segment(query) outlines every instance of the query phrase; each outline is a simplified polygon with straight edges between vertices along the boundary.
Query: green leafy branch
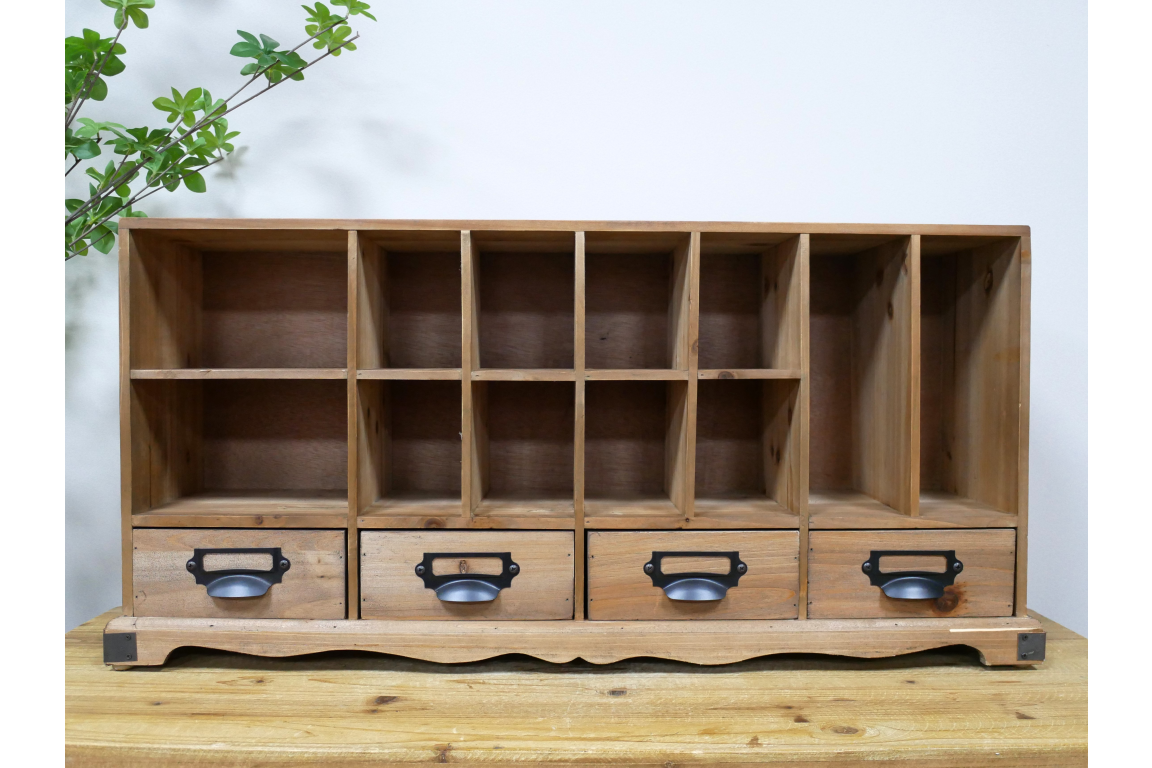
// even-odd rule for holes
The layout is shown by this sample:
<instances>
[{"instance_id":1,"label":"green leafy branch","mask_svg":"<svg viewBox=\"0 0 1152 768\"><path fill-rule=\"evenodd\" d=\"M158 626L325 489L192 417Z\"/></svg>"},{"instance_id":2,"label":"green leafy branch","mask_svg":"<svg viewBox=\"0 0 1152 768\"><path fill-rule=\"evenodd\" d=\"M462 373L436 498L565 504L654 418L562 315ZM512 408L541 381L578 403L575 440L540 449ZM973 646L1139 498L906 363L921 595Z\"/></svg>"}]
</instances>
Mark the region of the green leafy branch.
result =
<instances>
[{"instance_id":1,"label":"green leafy branch","mask_svg":"<svg viewBox=\"0 0 1152 768\"><path fill-rule=\"evenodd\" d=\"M87 97L102 101L108 92L100 76L119 74L125 67L118 57L126 51L118 39L130 21L141 29L149 22L143 8L153 8L155 0L100 0L116 10L117 35L107 39L88 29L82 38L66 38L66 130L65 155L73 160L64 173L67 177L81 162L100 156L104 145L122 158L119 163L110 160L103 169L93 166L84 170L91 179L88 198L65 200L66 260L89 252L90 247L107 254L112 248L119 229L113 217L146 216L132 207L161 189L175 191L182 184L194 193L207 191L203 171L221 161L235 149L231 142L240 132L229 130L226 115L287 81L304 80L303 72L323 59L356 48L348 18L361 14L375 21L368 4L355 0L331 0L333 5L346 7L347 16L336 15L323 3L303 7L307 13L305 30L309 37L290 50L279 50L280 44L272 38L237 30L242 40L229 51L234 56L255 59L240 70L248 79L227 99L214 99L206 89L196 87L183 94L173 87L170 97L155 98L153 106L164 113L171 128L125 128L122 124L75 117ZM324 53L309 62L297 51L310 42ZM239 95L262 76L267 82L261 90L237 102ZM77 118L81 126L73 131L70 124ZM142 179L144 184L133 191L133 184Z\"/></svg>"}]
</instances>

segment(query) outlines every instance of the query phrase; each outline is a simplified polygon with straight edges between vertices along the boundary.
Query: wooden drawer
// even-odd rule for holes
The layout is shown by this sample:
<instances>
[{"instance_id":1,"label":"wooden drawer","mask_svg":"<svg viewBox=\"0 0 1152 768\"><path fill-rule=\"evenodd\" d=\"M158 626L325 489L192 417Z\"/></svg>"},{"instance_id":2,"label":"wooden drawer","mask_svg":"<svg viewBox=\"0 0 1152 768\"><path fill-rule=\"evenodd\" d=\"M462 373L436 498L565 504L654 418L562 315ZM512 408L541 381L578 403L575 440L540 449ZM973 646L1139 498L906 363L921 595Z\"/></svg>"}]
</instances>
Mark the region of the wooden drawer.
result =
<instances>
[{"instance_id":1,"label":"wooden drawer","mask_svg":"<svg viewBox=\"0 0 1152 768\"><path fill-rule=\"evenodd\" d=\"M808 599L809 618L956 617L1009 616L1013 613L1016 535L1015 529L990 530L844 531L812 531L810 537ZM940 598L900 599L887 596L862 567L874 552L954 552L962 568ZM947 559L941 556L886 557L879 559L881 574L897 571L941 572L947 568Z\"/></svg>"},{"instance_id":2,"label":"wooden drawer","mask_svg":"<svg viewBox=\"0 0 1152 768\"><path fill-rule=\"evenodd\" d=\"M676 531L672 532L589 532L588 537L588 619L606 620L731 619L786 619L798 617L799 563L799 536L797 531ZM679 597L706 597L710 595L691 594L693 585L685 582L688 573L731 574L742 562L747 568L719 600L673 600L665 591L685 591ZM663 587L654 585L652 576L644 570L651 561L658 580L676 582ZM675 552L718 553L704 557L668 557ZM719 553L737 553L737 559Z\"/></svg>"},{"instance_id":3,"label":"wooden drawer","mask_svg":"<svg viewBox=\"0 0 1152 768\"><path fill-rule=\"evenodd\" d=\"M361 617L367 619L486 619L519 620L569 619L573 617L574 583L574 540L572 531L469 531L365 531L361 533ZM512 563L516 571L496 593L475 595L477 581L467 576L498 577L510 568ZM459 598L492 598L482 602L451 602ZM432 574L417 575L417 567L423 564ZM507 555L507 562L501 562L500 555ZM450 594L457 589L465 594Z\"/></svg>"},{"instance_id":4,"label":"wooden drawer","mask_svg":"<svg viewBox=\"0 0 1152 768\"><path fill-rule=\"evenodd\" d=\"M133 530L133 604L135 616L218 618L280 618L345 619L346 570L344 530L227 530L149 528ZM280 549L281 560L288 560L288 568L272 576L261 596L221 596L260 591L259 579L251 579L252 572L279 568L270 552L201 553L197 572L190 571L189 562L195 559L196 550L233 549Z\"/></svg>"}]
</instances>

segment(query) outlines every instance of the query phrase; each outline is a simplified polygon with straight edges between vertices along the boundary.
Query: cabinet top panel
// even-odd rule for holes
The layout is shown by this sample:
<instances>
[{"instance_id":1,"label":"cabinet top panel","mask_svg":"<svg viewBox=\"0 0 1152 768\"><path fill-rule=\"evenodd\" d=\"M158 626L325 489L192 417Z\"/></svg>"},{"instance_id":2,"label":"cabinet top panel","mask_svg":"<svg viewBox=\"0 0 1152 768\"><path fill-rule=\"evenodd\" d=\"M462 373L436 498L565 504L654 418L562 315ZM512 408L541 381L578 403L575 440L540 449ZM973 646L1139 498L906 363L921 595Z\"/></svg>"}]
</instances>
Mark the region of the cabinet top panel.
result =
<instances>
[{"instance_id":1,"label":"cabinet top panel","mask_svg":"<svg viewBox=\"0 0 1152 768\"><path fill-rule=\"evenodd\" d=\"M546 231L598 231L749 232L770 232L784 234L802 234L911 235L1009 237L1031 235L1028 226L830 223L722 222L490 220L319 219L275 219L121 218L120 227L133 230L175 230L216 232L244 230L378 231L407 230Z\"/></svg>"}]
</instances>

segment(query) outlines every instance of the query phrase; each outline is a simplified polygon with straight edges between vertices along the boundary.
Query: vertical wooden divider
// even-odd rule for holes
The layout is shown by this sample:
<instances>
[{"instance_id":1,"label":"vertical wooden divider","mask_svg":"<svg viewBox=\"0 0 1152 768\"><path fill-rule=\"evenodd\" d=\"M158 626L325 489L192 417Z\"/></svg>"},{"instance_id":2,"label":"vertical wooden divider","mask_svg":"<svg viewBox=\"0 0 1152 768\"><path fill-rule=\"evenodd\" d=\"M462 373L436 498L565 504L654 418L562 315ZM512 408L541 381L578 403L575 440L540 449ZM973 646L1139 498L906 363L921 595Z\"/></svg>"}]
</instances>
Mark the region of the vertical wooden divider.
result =
<instances>
[{"instance_id":1,"label":"vertical wooden divider","mask_svg":"<svg viewBox=\"0 0 1152 768\"><path fill-rule=\"evenodd\" d=\"M359 492L359 478L360 470L358 416L359 412L357 377L359 362L359 288L362 253L359 233L352 229L348 233L348 285L347 370L346 374L347 394L348 466L348 504L346 568L347 588L347 619L358 619L360 615L359 580L359 565L357 519L360 505Z\"/></svg>"},{"instance_id":2,"label":"vertical wooden divider","mask_svg":"<svg viewBox=\"0 0 1152 768\"><path fill-rule=\"evenodd\" d=\"M586 559L585 554L584 509L585 494L584 471L586 381L585 338L586 325L585 232L575 232L575 328L574 351L575 383L574 464L574 519L575 569L574 620L584 620Z\"/></svg>"},{"instance_id":3,"label":"vertical wooden divider","mask_svg":"<svg viewBox=\"0 0 1152 768\"><path fill-rule=\"evenodd\" d=\"M473 370L479 367L478 318L479 314L478 289L475 273L475 257L470 230L461 230L461 314L462 319L461 356L461 514L470 524L473 513L482 496L482 483L479 450L474 420L471 375Z\"/></svg>"},{"instance_id":4,"label":"vertical wooden divider","mask_svg":"<svg viewBox=\"0 0 1152 768\"><path fill-rule=\"evenodd\" d=\"M808 562L810 520L808 502L809 491L810 421L810 349L811 345L810 326L810 234L801 234L795 270L798 274L799 292L797 299L799 322L791 327L799 329L798 347L799 359L795 361L801 371L799 404L795 418L799 419L799 432L800 444L796 458L797 490L796 507L799 517L799 575L798 620L807 620Z\"/></svg>"},{"instance_id":5,"label":"vertical wooden divider","mask_svg":"<svg viewBox=\"0 0 1152 768\"><path fill-rule=\"evenodd\" d=\"M921 337L922 305L921 254L921 238L919 234L911 236L908 260L910 283L910 335L909 374L910 378L908 415L910 436L908 491L908 514L913 517L919 517L921 449Z\"/></svg>"},{"instance_id":6,"label":"vertical wooden divider","mask_svg":"<svg viewBox=\"0 0 1152 768\"><path fill-rule=\"evenodd\" d=\"M121 536L122 611L125 616L133 615L132 554L133 472L141 470L133 467L131 417L133 406L130 374L131 354L130 280L132 253L135 246L135 234L126 230L119 238L118 265L119 292L120 392L119 406L120 426L121 496Z\"/></svg>"},{"instance_id":7,"label":"vertical wooden divider","mask_svg":"<svg viewBox=\"0 0 1152 768\"><path fill-rule=\"evenodd\" d=\"M1030 345L1031 293L1031 251L1030 234L1021 238L1018 254L1020 279L1019 329L1020 341L1019 385L1019 443L1017 463L1017 498L1016 587L1014 613L1021 618L1027 616L1027 554L1029 507L1029 477Z\"/></svg>"},{"instance_id":8,"label":"vertical wooden divider","mask_svg":"<svg viewBox=\"0 0 1152 768\"><path fill-rule=\"evenodd\" d=\"M687 524L694 516L696 452L696 437L698 401L700 286L700 266L701 232L691 232L688 249L688 316L686 345L688 377L687 386L687 425L685 430L684 449L685 453L683 487L684 507L682 511Z\"/></svg>"}]
</instances>

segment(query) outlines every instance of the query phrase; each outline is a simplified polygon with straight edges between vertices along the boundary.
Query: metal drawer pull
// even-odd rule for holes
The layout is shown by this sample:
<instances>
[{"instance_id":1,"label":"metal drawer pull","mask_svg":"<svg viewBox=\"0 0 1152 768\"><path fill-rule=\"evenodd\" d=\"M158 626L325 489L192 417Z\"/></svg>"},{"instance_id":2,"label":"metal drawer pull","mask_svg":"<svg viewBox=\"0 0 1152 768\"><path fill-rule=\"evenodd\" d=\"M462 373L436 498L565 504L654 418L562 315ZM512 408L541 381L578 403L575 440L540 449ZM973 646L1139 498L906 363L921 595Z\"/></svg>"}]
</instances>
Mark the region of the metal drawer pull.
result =
<instances>
[{"instance_id":1,"label":"metal drawer pull","mask_svg":"<svg viewBox=\"0 0 1152 768\"><path fill-rule=\"evenodd\" d=\"M434 590L438 598L443 602L462 603L477 603L494 601L502 589L510 587L512 580L520 571L519 565L512 561L510 552L449 552L445 553L425 553L421 562L415 568L415 572L422 580L426 588ZM459 559L476 558L499 558L502 562L502 571L499 575L477 574L447 574L438 576L433 574L433 561L441 558Z\"/></svg>"},{"instance_id":2,"label":"metal drawer pull","mask_svg":"<svg viewBox=\"0 0 1152 768\"><path fill-rule=\"evenodd\" d=\"M963 569L963 563L956 558L954 550L922 551L905 550L885 551L872 550L868 560L861 565L862 571L869 577L871 585L879 587L888 598L910 600L935 599L943 596L945 587L953 585L956 577ZM885 573L880 572L880 559L886 556L909 556L944 557L947 562L945 571L941 573L921 571L900 571Z\"/></svg>"},{"instance_id":3,"label":"metal drawer pull","mask_svg":"<svg viewBox=\"0 0 1152 768\"><path fill-rule=\"evenodd\" d=\"M187 570L193 574L197 584L206 585L208 596L222 598L247 598L264 596L273 585L281 582L283 574L291 567L290 561L283 556L279 547L272 548L216 548L194 549L194 555L186 564ZM222 554L267 554L271 556L272 568L268 570L248 569L229 569L208 571L204 569L204 556Z\"/></svg>"},{"instance_id":4,"label":"metal drawer pull","mask_svg":"<svg viewBox=\"0 0 1152 768\"><path fill-rule=\"evenodd\" d=\"M664 552L653 552L651 560L643 566L644 573L650 576L654 586L661 588L669 599L676 601L700 602L705 601L718 601L724 598L729 588L738 586L739 578L747 572L747 565L740 560L738 551L725 552L683 551L666 551ZM725 574L701 572L685 572L665 575L662 570L662 560L667 557L723 557L728 559L730 563L729 573Z\"/></svg>"}]
</instances>

